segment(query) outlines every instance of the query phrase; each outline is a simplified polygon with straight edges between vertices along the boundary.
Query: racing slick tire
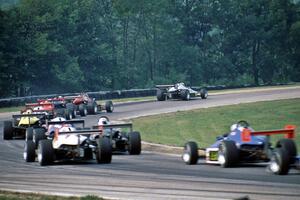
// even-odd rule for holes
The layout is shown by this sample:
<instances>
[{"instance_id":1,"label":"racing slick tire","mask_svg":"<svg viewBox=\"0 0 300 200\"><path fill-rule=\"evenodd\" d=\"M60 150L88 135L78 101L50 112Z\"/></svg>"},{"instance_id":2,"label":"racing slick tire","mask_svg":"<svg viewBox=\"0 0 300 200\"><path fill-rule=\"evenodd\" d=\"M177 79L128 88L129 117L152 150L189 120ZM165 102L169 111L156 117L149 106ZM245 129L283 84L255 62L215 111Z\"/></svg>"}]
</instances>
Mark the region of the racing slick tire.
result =
<instances>
[{"instance_id":1,"label":"racing slick tire","mask_svg":"<svg viewBox=\"0 0 300 200\"><path fill-rule=\"evenodd\" d=\"M229 140L226 140L222 141L219 147L219 155L218 160L221 166L221 167L225 168L234 166L238 161L239 155L239 153L234 141Z\"/></svg>"},{"instance_id":2,"label":"racing slick tire","mask_svg":"<svg viewBox=\"0 0 300 200\"><path fill-rule=\"evenodd\" d=\"M130 132L128 136L128 151L130 155L139 155L141 152L141 140L140 133L138 132Z\"/></svg>"},{"instance_id":3,"label":"racing slick tire","mask_svg":"<svg viewBox=\"0 0 300 200\"><path fill-rule=\"evenodd\" d=\"M79 110L80 116L84 117L85 116L88 114L87 107L85 104L80 104L79 106Z\"/></svg>"},{"instance_id":4,"label":"racing slick tire","mask_svg":"<svg viewBox=\"0 0 300 200\"><path fill-rule=\"evenodd\" d=\"M26 128L25 136L25 140L28 141L32 140L31 141L34 139L33 138L33 128L31 127L27 127L29 128Z\"/></svg>"},{"instance_id":5,"label":"racing slick tire","mask_svg":"<svg viewBox=\"0 0 300 200\"><path fill-rule=\"evenodd\" d=\"M12 121L4 121L3 124L4 125L3 130L3 138L4 140L8 140L12 139L13 135L13 130Z\"/></svg>"},{"instance_id":6,"label":"racing slick tire","mask_svg":"<svg viewBox=\"0 0 300 200\"><path fill-rule=\"evenodd\" d=\"M106 101L105 104L105 108L106 112L111 113L113 112L114 108L112 101Z\"/></svg>"},{"instance_id":7,"label":"racing slick tire","mask_svg":"<svg viewBox=\"0 0 300 200\"><path fill-rule=\"evenodd\" d=\"M97 114L98 110L97 103L94 101L90 101L92 102L88 102L87 107L88 114L92 114L91 115Z\"/></svg>"},{"instance_id":8,"label":"racing slick tire","mask_svg":"<svg viewBox=\"0 0 300 200\"><path fill-rule=\"evenodd\" d=\"M197 164L199 155L198 154L198 147L196 142L192 141L188 142L187 142L184 147L184 151L182 157L183 160L186 164L191 165Z\"/></svg>"},{"instance_id":9,"label":"racing slick tire","mask_svg":"<svg viewBox=\"0 0 300 200\"><path fill-rule=\"evenodd\" d=\"M33 141L31 140L27 140L26 142L25 140L24 148L23 157L26 162L34 162L35 160L36 154L35 149L35 145Z\"/></svg>"},{"instance_id":10,"label":"racing slick tire","mask_svg":"<svg viewBox=\"0 0 300 200\"><path fill-rule=\"evenodd\" d=\"M180 92L180 96L182 100L189 101L191 96L190 97L190 93L189 90L181 90Z\"/></svg>"},{"instance_id":11,"label":"racing slick tire","mask_svg":"<svg viewBox=\"0 0 300 200\"><path fill-rule=\"evenodd\" d=\"M281 148L276 148L272 154L269 165L268 166L268 170L272 172L274 174L280 175L284 175L288 174L289 168L290 158L288 153L285 149Z\"/></svg>"},{"instance_id":12,"label":"racing slick tire","mask_svg":"<svg viewBox=\"0 0 300 200\"><path fill-rule=\"evenodd\" d=\"M71 113L72 114L72 118L76 118L76 108L74 104L72 103L67 103L66 105L67 111L68 109Z\"/></svg>"},{"instance_id":13,"label":"racing slick tire","mask_svg":"<svg viewBox=\"0 0 300 200\"><path fill-rule=\"evenodd\" d=\"M54 160L54 150L52 144L52 140L40 140L38 146L38 161L41 166L44 166L52 164Z\"/></svg>"},{"instance_id":14,"label":"racing slick tire","mask_svg":"<svg viewBox=\"0 0 300 200\"><path fill-rule=\"evenodd\" d=\"M72 109L68 108L67 107L64 111L64 117L68 120L72 120L73 116L73 112Z\"/></svg>"},{"instance_id":15,"label":"racing slick tire","mask_svg":"<svg viewBox=\"0 0 300 200\"><path fill-rule=\"evenodd\" d=\"M96 157L97 163L111 163L112 157L112 145L109 138L105 137L98 139L98 150L96 152Z\"/></svg>"},{"instance_id":16,"label":"racing slick tire","mask_svg":"<svg viewBox=\"0 0 300 200\"><path fill-rule=\"evenodd\" d=\"M39 142L41 140L43 140L47 138L45 134L45 132L46 132L44 128L37 128L33 130L33 137L32 139L36 146L34 147L37 148L38 148Z\"/></svg>"},{"instance_id":17,"label":"racing slick tire","mask_svg":"<svg viewBox=\"0 0 300 200\"><path fill-rule=\"evenodd\" d=\"M162 90L158 89L157 91L157 95L155 96L157 96L157 100L160 101L165 101L167 97L166 93Z\"/></svg>"},{"instance_id":18,"label":"racing slick tire","mask_svg":"<svg viewBox=\"0 0 300 200\"><path fill-rule=\"evenodd\" d=\"M289 156L289 162L290 164L294 164L295 162L295 158L297 155L297 149L295 143L292 139L282 138L284 139L280 139L277 143L276 146L277 148L281 148L285 150L288 154Z\"/></svg>"},{"instance_id":19,"label":"racing slick tire","mask_svg":"<svg viewBox=\"0 0 300 200\"><path fill-rule=\"evenodd\" d=\"M204 88L203 87L200 91L200 95L201 99L207 99L208 95L208 93L206 89Z\"/></svg>"}]
</instances>

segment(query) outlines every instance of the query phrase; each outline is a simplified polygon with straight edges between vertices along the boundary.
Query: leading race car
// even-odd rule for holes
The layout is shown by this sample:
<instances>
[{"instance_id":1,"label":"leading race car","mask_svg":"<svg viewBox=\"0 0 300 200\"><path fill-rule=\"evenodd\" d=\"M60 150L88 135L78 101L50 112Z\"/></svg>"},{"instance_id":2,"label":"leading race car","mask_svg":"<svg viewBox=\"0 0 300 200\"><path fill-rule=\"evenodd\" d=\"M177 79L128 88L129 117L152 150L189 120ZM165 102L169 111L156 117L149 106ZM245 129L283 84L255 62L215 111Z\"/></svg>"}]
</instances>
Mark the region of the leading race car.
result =
<instances>
[{"instance_id":1,"label":"leading race car","mask_svg":"<svg viewBox=\"0 0 300 200\"><path fill-rule=\"evenodd\" d=\"M110 139L112 146L113 151L116 152L127 152L131 155L139 155L141 152L141 137L139 132L135 131L133 131L132 123L122 122L110 122L109 118L105 116L101 116L98 121L98 125L92 128L97 128L101 130L103 130L103 137L106 137Z\"/></svg>"},{"instance_id":2,"label":"leading race car","mask_svg":"<svg viewBox=\"0 0 300 200\"><path fill-rule=\"evenodd\" d=\"M297 153L296 145L293 140L295 133L295 126L287 125L283 130L259 131L254 131L246 121L239 121L238 123L232 125L230 133L225 134L218 137L215 143L208 148L205 149L205 162L211 164L218 164L224 167L231 167L239 163L256 162L269 162L275 153L276 155L277 149L284 149L284 150L288 156L287 160L283 161L282 165L286 167L278 168L272 172L278 174L286 174L290 165L294 164ZM192 141L185 144L184 151L182 157L185 163L190 165L197 163L199 157L197 143ZM270 136L275 134L283 134L287 137L279 140L276 144L275 148L272 147L270 141Z\"/></svg>"},{"instance_id":3,"label":"leading race car","mask_svg":"<svg viewBox=\"0 0 300 200\"><path fill-rule=\"evenodd\" d=\"M208 93L206 89L204 88L193 88L185 86L185 84L183 83L177 83L173 85L156 85L157 91L157 100L160 101L164 101L168 99L178 99L185 100L187 101L191 99L191 97L202 97L200 98L205 99L208 97Z\"/></svg>"},{"instance_id":4,"label":"leading race car","mask_svg":"<svg viewBox=\"0 0 300 200\"><path fill-rule=\"evenodd\" d=\"M107 138L102 136L102 131L98 129L94 129L84 128L84 120L66 120L63 118L59 117L47 122L48 128L43 137L39 137L39 139L27 140L25 142L23 155L26 162L34 162L37 156L39 162L41 166L49 165L57 161L74 160L90 160L94 158L93 155L94 153L98 164L99 163L110 163L112 158L112 150L110 140ZM75 124L82 124L82 127L76 127Z\"/></svg>"}]
</instances>

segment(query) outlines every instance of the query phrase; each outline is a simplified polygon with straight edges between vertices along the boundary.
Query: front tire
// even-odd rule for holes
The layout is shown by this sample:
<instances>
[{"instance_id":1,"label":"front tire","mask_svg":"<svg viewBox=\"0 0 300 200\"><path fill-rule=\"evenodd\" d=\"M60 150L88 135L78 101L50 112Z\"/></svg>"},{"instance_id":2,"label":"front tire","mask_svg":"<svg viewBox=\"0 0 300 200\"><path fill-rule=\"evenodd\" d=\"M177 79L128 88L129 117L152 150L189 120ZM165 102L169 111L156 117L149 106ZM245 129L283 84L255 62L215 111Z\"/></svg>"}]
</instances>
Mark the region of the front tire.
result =
<instances>
[{"instance_id":1,"label":"front tire","mask_svg":"<svg viewBox=\"0 0 300 200\"><path fill-rule=\"evenodd\" d=\"M12 121L4 121L3 134L3 139L5 140L9 140L13 138L13 130Z\"/></svg>"},{"instance_id":2,"label":"front tire","mask_svg":"<svg viewBox=\"0 0 300 200\"><path fill-rule=\"evenodd\" d=\"M271 159L268 168L273 174L281 175L285 175L288 174L289 168L290 158L288 153L285 149L281 148L277 148L273 153L271 157Z\"/></svg>"},{"instance_id":3,"label":"front tire","mask_svg":"<svg viewBox=\"0 0 300 200\"><path fill-rule=\"evenodd\" d=\"M162 90L158 89L157 92L157 100L160 101L165 101L167 97L166 93Z\"/></svg>"},{"instance_id":4,"label":"front tire","mask_svg":"<svg viewBox=\"0 0 300 200\"><path fill-rule=\"evenodd\" d=\"M208 93L206 89L204 88L203 87L200 91L200 97L203 99L207 99L208 95Z\"/></svg>"},{"instance_id":5,"label":"front tire","mask_svg":"<svg viewBox=\"0 0 300 200\"><path fill-rule=\"evenodd\" d=\"M129 138L128 151L130 155L139 155L141 152L141 140L140 133L138 132L130 132L129 134Z\"/></svg>"},{"instance_id":6,"label":"front tire","mask_svg":"<svg viewBox=\"0 0 300 200\"><path fill-rule=\"evenodd\" d=\"M238 159L239 153L234 141L227 140L223 140L219 147L219 155L218 159L221 166L221 167L225 168L234 166L238 161Z\"/></svg>"},{"instance_id":7,"label":"front tire","mask_svg":"<svg viewBox=\"0 0 300 200\"><path fill-rule=\"evenodd\" d=\"M97 163L111 163L112 157L112 146L109 138L105 137L101 138L100 138L98 142L98 149L96 153L96 157Z\"/></svg>"},{"instance_id":8,"label":"front tire","mask_svg":"<svg viewBox=\"0 0 300 200\"><path fill-rule=\"evenodd\" d=\"M197 164L199 155L198 154L198 147L196 142L190 141L191 142L187 142L184 147L184 151L182 157L183 160L186 164L191 165Z\"/></svg>"},{"instance_id":9,"label":"front tire","mask_svg":"<svg viewBox=\"0 0 300 200\"><path fill-rule=\"evenodd\" d=\"M106 112L111 113L113 112L114 108L112 101L106 101L105 104L105 108Z\"/></svg>"},{"instance_id":10,"label":"front tire","mask_svg":"<svg viewBox=\"0 0 300 200\"><path fill-rule=\"evenodd\" d=\"M33 141L31 140L27 140L29 141L25 141L23 156L24 160L27 162L34 162L35 160L36 154L35 149L35 145Z\"/></svg>"},{"instance_id":11,"label":"front tire","mask_svg":"<svg viewBox=\"0 0 300 200\"><path fill-rule=\"evenodd\" d=\"M44 166L52 164L54 160L54 150L52 144L52 140L41 140L40 142L39 140L38 151L38 160L41 166Z\"/></svg>"}]
</instances>

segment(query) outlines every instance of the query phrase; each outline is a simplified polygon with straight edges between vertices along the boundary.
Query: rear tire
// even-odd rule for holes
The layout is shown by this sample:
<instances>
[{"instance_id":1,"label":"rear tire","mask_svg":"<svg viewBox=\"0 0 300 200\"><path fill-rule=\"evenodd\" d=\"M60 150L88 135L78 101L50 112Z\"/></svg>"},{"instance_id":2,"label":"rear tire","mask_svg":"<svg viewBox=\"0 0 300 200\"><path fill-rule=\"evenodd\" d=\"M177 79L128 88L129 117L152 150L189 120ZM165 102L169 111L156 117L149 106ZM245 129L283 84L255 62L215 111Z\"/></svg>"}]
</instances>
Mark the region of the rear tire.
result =
<instances>
[{"instance_id":1,"label":"rear tire","mask_svg":"<svg viewBox=\"0 0 300 200\"><path fill-rule=\"evenodd\" d=\"M222 141L219 147L219 157L218 159L220 163L221 167L223 167L225 168L234 166L238 161L239 153L234 141L227 140L223 140L225 141Z\"/></svg>"},{"instance_id":2,"label":"rear tire","mask_svg":"<svg viewBox=\"0 0 300 200\"><path fill-rule=\"evenodd\" d=\"M275 149L271 157L271 159L268 168L273 174L281 175L285 175L288 174L289 168L290 158L288 153L285 149L281 148L276 148L278 149Z\"/></svg>"},{"instance_id":3,"label":"rear tire","mask_svg":"<svg viewBox=\"0 0 300 200\"><path fill-rule=\"evenodd\" d=\"M98 139L98 151L96 153L96 157L97 163L111 163L112 157L112 146L109 138L105 137Z\"/></svg>"},{"instance_id":4,"label":"rear tire","mask_svg":"<svg viewBox=\"0 0 300 200\"><path fill-rule=\"evenodd\" d=\"M47 138L45 134L45 132L46 132L44 128L35 128L37 129L33 129L33 137L32 139L36 146L34 147L37 148L38 148L38 145L40 140L44 140L47 139Z\"/></svg>"},{"instance_id":5,"label":"rear tire","mask_svg":"<svg viewBox=\"0 0 300 200\"><path fill-rule=\"evenodd\" d=\"M5 140L9 140L13 138L13 130L12 121L4 121L3 134L3 139Z\"/></svg>"},{"instance_id":6,"label":"rear tire","mask_svg":"<svg viewBox=\"0 0 300 200\"><path fill-rule=\"evenodd\" d=\"M184 147L184 151L182 157L183 160L186 164L191 165L197 164L199 155L198 154L198 147L196 142L190 141L191 142L187 142Z\"/></svg>"},{"instance_id":7,"label":"rear tire","mask_svg":"<svg viewBox=\"0 0 300 200\"><path fill-rule=\"evenodd\" d=\"M128 151L130 155L139 155L141 152L141 140L140 133L138 132L130 132L129 134L129 138Z\"/></svg>"},{"instance_id":8,"label":"rear tire","mask_svg":"<svg viewBox=\"0 0 300 200\"><path fill-rule=\"evenodd\" d=\"M84 104L80 104L79 106L79 110L80 116L84 117L85 116L86 116L88 112L87 111L87 106Z\"/></svg>"},{"instance_id":9,"label":"rear tire","mask_svg":"<svg viewBox=\"0 0 300 200\"><path fill-rule=\"evenodd\" d=\"M190 99L190 94L189 90L182 90L181 92L180 90L180 95L182 100L189 101Z\"/></svg>"},{"instance_id":10,"label":"rear tire","mask_svg":"<svg viewBox=\"0 0 300 200\"><path fill-rule=\"evenodd\" d=\"M52 140L41 140L40 142L39 140L38 151L38 160L41 166L44 166L52 164L54 160L54 150L52 144Z\"/></svg>"},{"instance_id":11,"label":"rear tire","mask_svg":"<svg viewBox=\"0 0 300 200\"><path fill-rule=\"evenodd\" d=\"M165 101L167 96L165 92L165 91L158 89L157 92L157 100L160 101Z\"/></svg>"},{"instance_id":12,"label":"rear tire","mask_svg":"<svg viewBox=\"0 0 300 200\"><path fill-rule=\"evenodd\" d=\"M27 162L34 162L35 160L36 154L35 149L35 145L33 141L31 140L27 140L29 141L25 141L23 156L24 160Z\"/></svg>"},{"instance_id":13,"label":"rear tire","mask_svg":"<svg viewBox=\"0 0 300 200\"><path fill-rule=\"evenodd\" d=\"M285 150L289 156L289 164L294 164L295 162L295 158L297 155L297 149L295 143L292 139L282 138L284 139L280 139L277 143L276 146L277 148L281 148Z\"/></svg>"},{"instance_id":14,"label":"rear tire","mask_svg":"<svg viewBox=\"0 0 300 200\"><path fill-rule=\"evenodd\" d=\"M91 101L93 102L88 102L87 107L88 114L95 115L93 114L97 114L98 111L97 104L95 101Z\"/></svg>"},{"instance_id":15,"label":"rear tire","mask_svg":"<svg viewBox=\"0 0 300 200\"><path fill-rule=\"evenodd\" d=\"M105 104L105 108L106 112L111 113L113 112L114 108L112 101L106 101Z\"/></svg>"}]
</instances>

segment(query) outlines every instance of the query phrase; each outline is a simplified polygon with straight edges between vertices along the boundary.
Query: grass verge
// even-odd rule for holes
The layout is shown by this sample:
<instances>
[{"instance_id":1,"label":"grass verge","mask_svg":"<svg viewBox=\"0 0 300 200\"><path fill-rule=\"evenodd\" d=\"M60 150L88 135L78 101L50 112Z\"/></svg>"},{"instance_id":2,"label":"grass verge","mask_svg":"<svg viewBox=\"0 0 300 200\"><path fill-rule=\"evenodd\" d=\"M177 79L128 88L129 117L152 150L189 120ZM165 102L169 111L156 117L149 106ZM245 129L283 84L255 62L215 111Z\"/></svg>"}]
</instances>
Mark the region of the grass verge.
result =
<instances>
[{"instance_id":1,"label":"grass verge","mask_svg":"<svg viewBox=\"0 0 300 200\"><path fill-rule=\"evenodd\" d=\"M105 199L95 196L90 196L92 195L81 197L77 197L73 196L69 197L58 196L50 195L46 195L31 193L24 193L14 192L4 191L0 191L0 200L103 200Z\"/></svg>"},{"instance_id":2,"label":"grass verge","mask_svg":"<svg viewBox=\"0 0 300 200\"><path fill-rule=\"evenodd\" d=\"M199 109L191 111L182 111L174 113L157 115L156 116L142 117L134 119L134 123L135 129L141 132L143 141L145 141L176 146L183 146L186 141L193 140L197 141L200 147L207 147L213 143L218 135L228 132L231 125L232 124L240 120L247 120L255 130L261 130L282 129L287 124L293 124L300 128L300 99L292 99L288 100L283 100L251 103L202 109ZM299 130L296 138L297 148L300 149L300 141ZM270 138L274 141L283 136L273 136Z\"/></svg>"}]
</instances>

